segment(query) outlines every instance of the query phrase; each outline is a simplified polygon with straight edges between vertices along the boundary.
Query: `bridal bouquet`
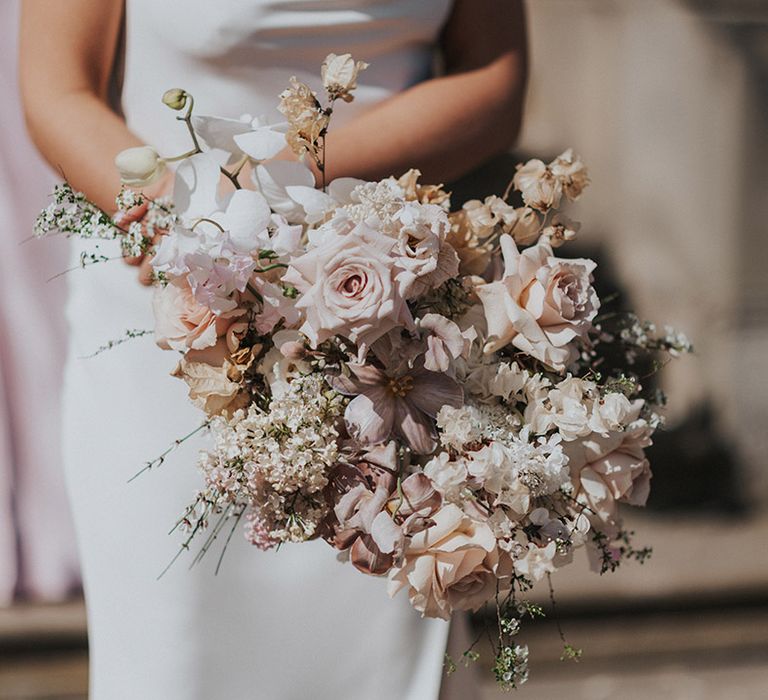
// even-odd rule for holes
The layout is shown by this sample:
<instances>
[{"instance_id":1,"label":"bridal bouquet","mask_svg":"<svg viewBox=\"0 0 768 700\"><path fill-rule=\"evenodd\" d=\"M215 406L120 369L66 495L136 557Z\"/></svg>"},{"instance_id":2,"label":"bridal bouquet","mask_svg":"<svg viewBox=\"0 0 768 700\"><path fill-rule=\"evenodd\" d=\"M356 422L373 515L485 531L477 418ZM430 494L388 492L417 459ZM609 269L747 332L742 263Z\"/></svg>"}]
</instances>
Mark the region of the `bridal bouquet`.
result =
<instances>
[{"instance_id":1,"label":"bridal bouquet","mask_svg":"<svg viewBox=\"0 0 768 700\"><path fill-rule=\"evenodd\" d=\"M149 147L129 149L116 158L125 184L114 219L63 184L38 222L38 230L120 241L125 256L153 251L155 337L159 347L182 354L174 375L189 386L189 398L205 412L211 447L201 454L202 489L180 521L189 541L201 534L203 553L226 526L229 536L242 520L246 538L261 551L321 537L362 573L388 577L391 595L403 590L420 614L448 619L454 611L476 611L489 602L497 621L494 670L501 685L515 688L527 678L527 647L516 642L523 618L543 613L525 593L572 560L575 549L585 547L597 572L613 571L623 559L645 560L649 551L634 548L620 521L619 504L644 505L652 476L644 452L661 420L655 410L661 399L645 391L632 367L645 356L675 355L690 348L683 337L618 313L600 315L601 303L593 286L594 261L557 255L561 246L575 237L580 226L556 211L562 202L577 200L589 182L585 165L570 149L548 164L535 159L517 167L507 192L453 209L443 186L422 184L417 170L372 183L345 177L326 184L324 139L337 101L351 101L362 62L331 54L322 67L325 95L321 98L295 78L279 100L284 123L194 115L192 96L181 90L168 90L163 99L190 131L191 151L165 160ZM150 199L139 190L158 178L170 160L178 160L172 197ZM84 266L108 258L96 250L83 257ZM581 653L566 644L567 657Z\"/></svg>"}]
</instances>

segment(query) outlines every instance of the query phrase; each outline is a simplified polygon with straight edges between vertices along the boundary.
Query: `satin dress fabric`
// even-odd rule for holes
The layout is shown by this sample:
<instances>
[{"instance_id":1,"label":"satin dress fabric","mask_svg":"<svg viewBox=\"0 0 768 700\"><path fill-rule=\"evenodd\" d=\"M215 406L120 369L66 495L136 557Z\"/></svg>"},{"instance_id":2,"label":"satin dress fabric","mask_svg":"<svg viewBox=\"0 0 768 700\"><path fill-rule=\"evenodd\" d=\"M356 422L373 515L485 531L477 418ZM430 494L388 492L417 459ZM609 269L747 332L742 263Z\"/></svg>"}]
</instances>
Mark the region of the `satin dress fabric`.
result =
<instances>
[{"instance_id":1,"label":"satin dress fabric","mask_svg":"<svg viewBox=\"0 0 768 700\"><path fill-rule=\"evenodd\" d=\"M157 578L180 547L180 535L167 533L201 484L194 460L200 441L189 439L160 466L127 483L143 464L200 424L203 415L187 401L185 384L168 376L178 359L174 353L159 351L147 335L87 360L78 359L130 329L151 329L150 291L137 285L136 270L117 262L98 265L71 276L67 316L70 327L69 359L66 370L64 446L69 487L81 551L88 611L91 658L91 697L97 700L326 700L429 700L439 698L448 623L420 618L403 594L389 600L385 579L365 576L336 560L333 550L322 542L282 547L279 552L259 552L235 532L218 575L214 575L216 548L190 570L191 555L182 556L161 578ZM450 11L450 0L228 0L128 0L123 107L129 128L166 155L189 149L188 134L160 99L166 89L180 86L195 96L196 113L235 117L244 114L275 116L277 98L292 74L318 88L319 65L328 53L349 53L370 63L353 103L340 105L333 118L340 123L430 76L435 41Z\"/></svg>"}]
</instances>

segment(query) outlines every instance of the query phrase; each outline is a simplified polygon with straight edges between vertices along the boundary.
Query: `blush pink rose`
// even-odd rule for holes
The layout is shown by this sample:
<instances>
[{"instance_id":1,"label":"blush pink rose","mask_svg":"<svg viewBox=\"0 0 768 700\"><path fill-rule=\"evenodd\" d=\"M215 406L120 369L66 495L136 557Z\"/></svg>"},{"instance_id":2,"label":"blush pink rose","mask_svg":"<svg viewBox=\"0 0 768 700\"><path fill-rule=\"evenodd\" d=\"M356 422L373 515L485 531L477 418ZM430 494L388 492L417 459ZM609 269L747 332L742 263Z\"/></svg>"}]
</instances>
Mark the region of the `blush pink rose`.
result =
<instances>
[{"instance_id":1,"label":"blush pink rose","mask_svg":"<svg viewBox=\"0 0 768 700\"><path fill-rule=\"evenodd\" d=\"M197 302L188 283L179 281L156 289L153 299L153 308L155 320L155 338L158 345L162 348L182 351L203 349L214 345L219 337L223 336L233 321L234 314L229 314L225 317L214 314L211 310Z\"/></svg>"},{"instance_id":2,"label":"blush pink rose","mask_svg":"<svg viewBox=\"0 0 768 700\"><path fill-rule=\"evenodd\" d=\"M453 610L477 610L496 593L498 555L495 536L487 524L472 519L453 503L444 506L432 516L433 526L412 536L406 547L402 566L390 572L390 596L407 587L410 602L423 616L449 619Z\"/></svg>"},{"instance_id":3,"label":"blush pink rose","mask_svg":"<svg viewBox=\"0 0 768 700\"><path fill-rule=\"evenodd\" d=\"M364 224L359 224L351 232L341 235L329 231L325 240L299 257L291 259L289 267L282 280L293 286L301 293L295 307L303 313L304 321L299 330L306 335L314 346L337 334L346 337L364 348L396 326L413 327L414 323L406 302L406 293L414 278L413 274L398 266L392 252L395 241L378 233Z\"/></svg>"},{"instance_id":4,"label":"blush pink rose","mask_svg":"<svg viewBox=\"0 0 768 700\"><path fill-rule=\"evenodd\" d=\"M585 259L561 259L553 256L552 249L545 241L519 252L511 236L503 235L500 242L504 257L505 269L501 280L477 287L476 292L483 305L489 338L485 348L486 352L494 352L510 344L519 350L536 358L557 371L563 372L578 355L575 339L586 338L601 304L591 283L595 262Z\"/></svg>"},{"instance_id":5,"label":"blush pink rose","mask_svg":"<svg viewBox=\"0 0 768 700\"><path fill-rule=\"evenodd\" d=\"M565 443L564 448L569 458L569 465L574 482L577 488L576 497L590 509L588 515L612 527L618 520L618 501L637 506L645 505L650 491L651 469L643 449L650 445L652 430L645 419L636 419L625 430L612 432L605 437L595 432L585 439Z\"/></svg>"}]
</instances>

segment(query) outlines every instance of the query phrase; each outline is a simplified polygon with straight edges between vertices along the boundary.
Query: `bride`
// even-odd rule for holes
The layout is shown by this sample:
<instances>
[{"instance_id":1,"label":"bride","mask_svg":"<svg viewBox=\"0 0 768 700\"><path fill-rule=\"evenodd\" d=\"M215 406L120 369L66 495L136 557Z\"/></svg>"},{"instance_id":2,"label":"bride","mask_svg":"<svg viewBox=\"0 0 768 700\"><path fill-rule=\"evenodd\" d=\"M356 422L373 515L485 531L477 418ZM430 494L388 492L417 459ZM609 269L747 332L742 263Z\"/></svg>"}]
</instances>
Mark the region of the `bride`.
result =
<instances>
[{"instance_id":1,"label":"bride","mask_svg":"<svg viewBox=\"0 0 768 700\"><path fill-rule=\"evenodd\" d=\"M182 559L158 580L179 542L166 534L196 488L195 441L188 441L159 468L128 484L128 479L173 439L191 432L202 420L185 396L184 386L167 377L174 361L143 337L90 359L79 359L128 330L152 327L146 260L138 272L115 261L71 274L68 316L71 329L65 391L65 463L83 563L91 656L91 697L100 700L298 700L303 698L428 700L449 695L451 682L440 692L448 627L442 620L420 620L405 599L387 599L384 582L339 565L322 542L283 548L278 554L257 552L236 536L218 577L209 561L188 571ZM120 0L24 0L22 17L21 66L23 98L30 132L47 161L103 208L112 212L119 183L113 157L125 148L149 142L165 154L185 150L187 134L159 100L166 88L181 87L195 96L197 114L271 114L291 74L318 88L316 74L325 54L347 52L370 63L352 104L339 107L328 141L328 177L349 176L376 179L418 166L427 182L450 182L511 145L519 129L525 78L525 34L522 0ZM442 76L431 77L434 55L442 59Z\"/></svg>"}]
</instances>

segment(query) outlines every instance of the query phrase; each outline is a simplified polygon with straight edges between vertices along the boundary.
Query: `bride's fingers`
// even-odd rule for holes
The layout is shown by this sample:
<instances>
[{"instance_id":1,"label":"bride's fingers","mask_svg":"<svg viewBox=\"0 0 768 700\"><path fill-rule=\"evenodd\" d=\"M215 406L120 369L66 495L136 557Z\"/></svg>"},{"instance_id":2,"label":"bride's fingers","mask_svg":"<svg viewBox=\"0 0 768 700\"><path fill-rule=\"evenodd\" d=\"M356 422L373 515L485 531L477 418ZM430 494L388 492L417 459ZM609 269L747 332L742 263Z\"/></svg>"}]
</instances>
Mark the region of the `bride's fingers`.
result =
<instances>
[{"instance_id":1,"label":"bride's fingers","mask_svg":"<svg viewBox=\"0 0 768 700\"><path fill-rule=\"evenodd\" d=\"M122 259L125 263L131 266L137 266L141 265L146 256L147 255L143 254L139 256L126 256Z\"/></svg>"},{"instance_id":2,"label":"bride's fingers","mask_svg":"<svg viewBox=\"0 0 768 700\"><path fill-rule=\"evenodd\" d=\"M152 255L144 255L139 267L139 282L143 285L148 286L152 284L154 280L154 271L151 265Z\"/></svg>"},{"instance_id":3,"label":"bride's fingers","mask_svg":"<svg viewBox=\"0 0 768 700\"><path fill-rule=\"evenodd\" d=\"M146 215L148 208L148 203L145 202L127 211L120 211L114 216L114 220L117 225L126 228L132 223L140 220Z\"/></svg>"}]
</instances>

